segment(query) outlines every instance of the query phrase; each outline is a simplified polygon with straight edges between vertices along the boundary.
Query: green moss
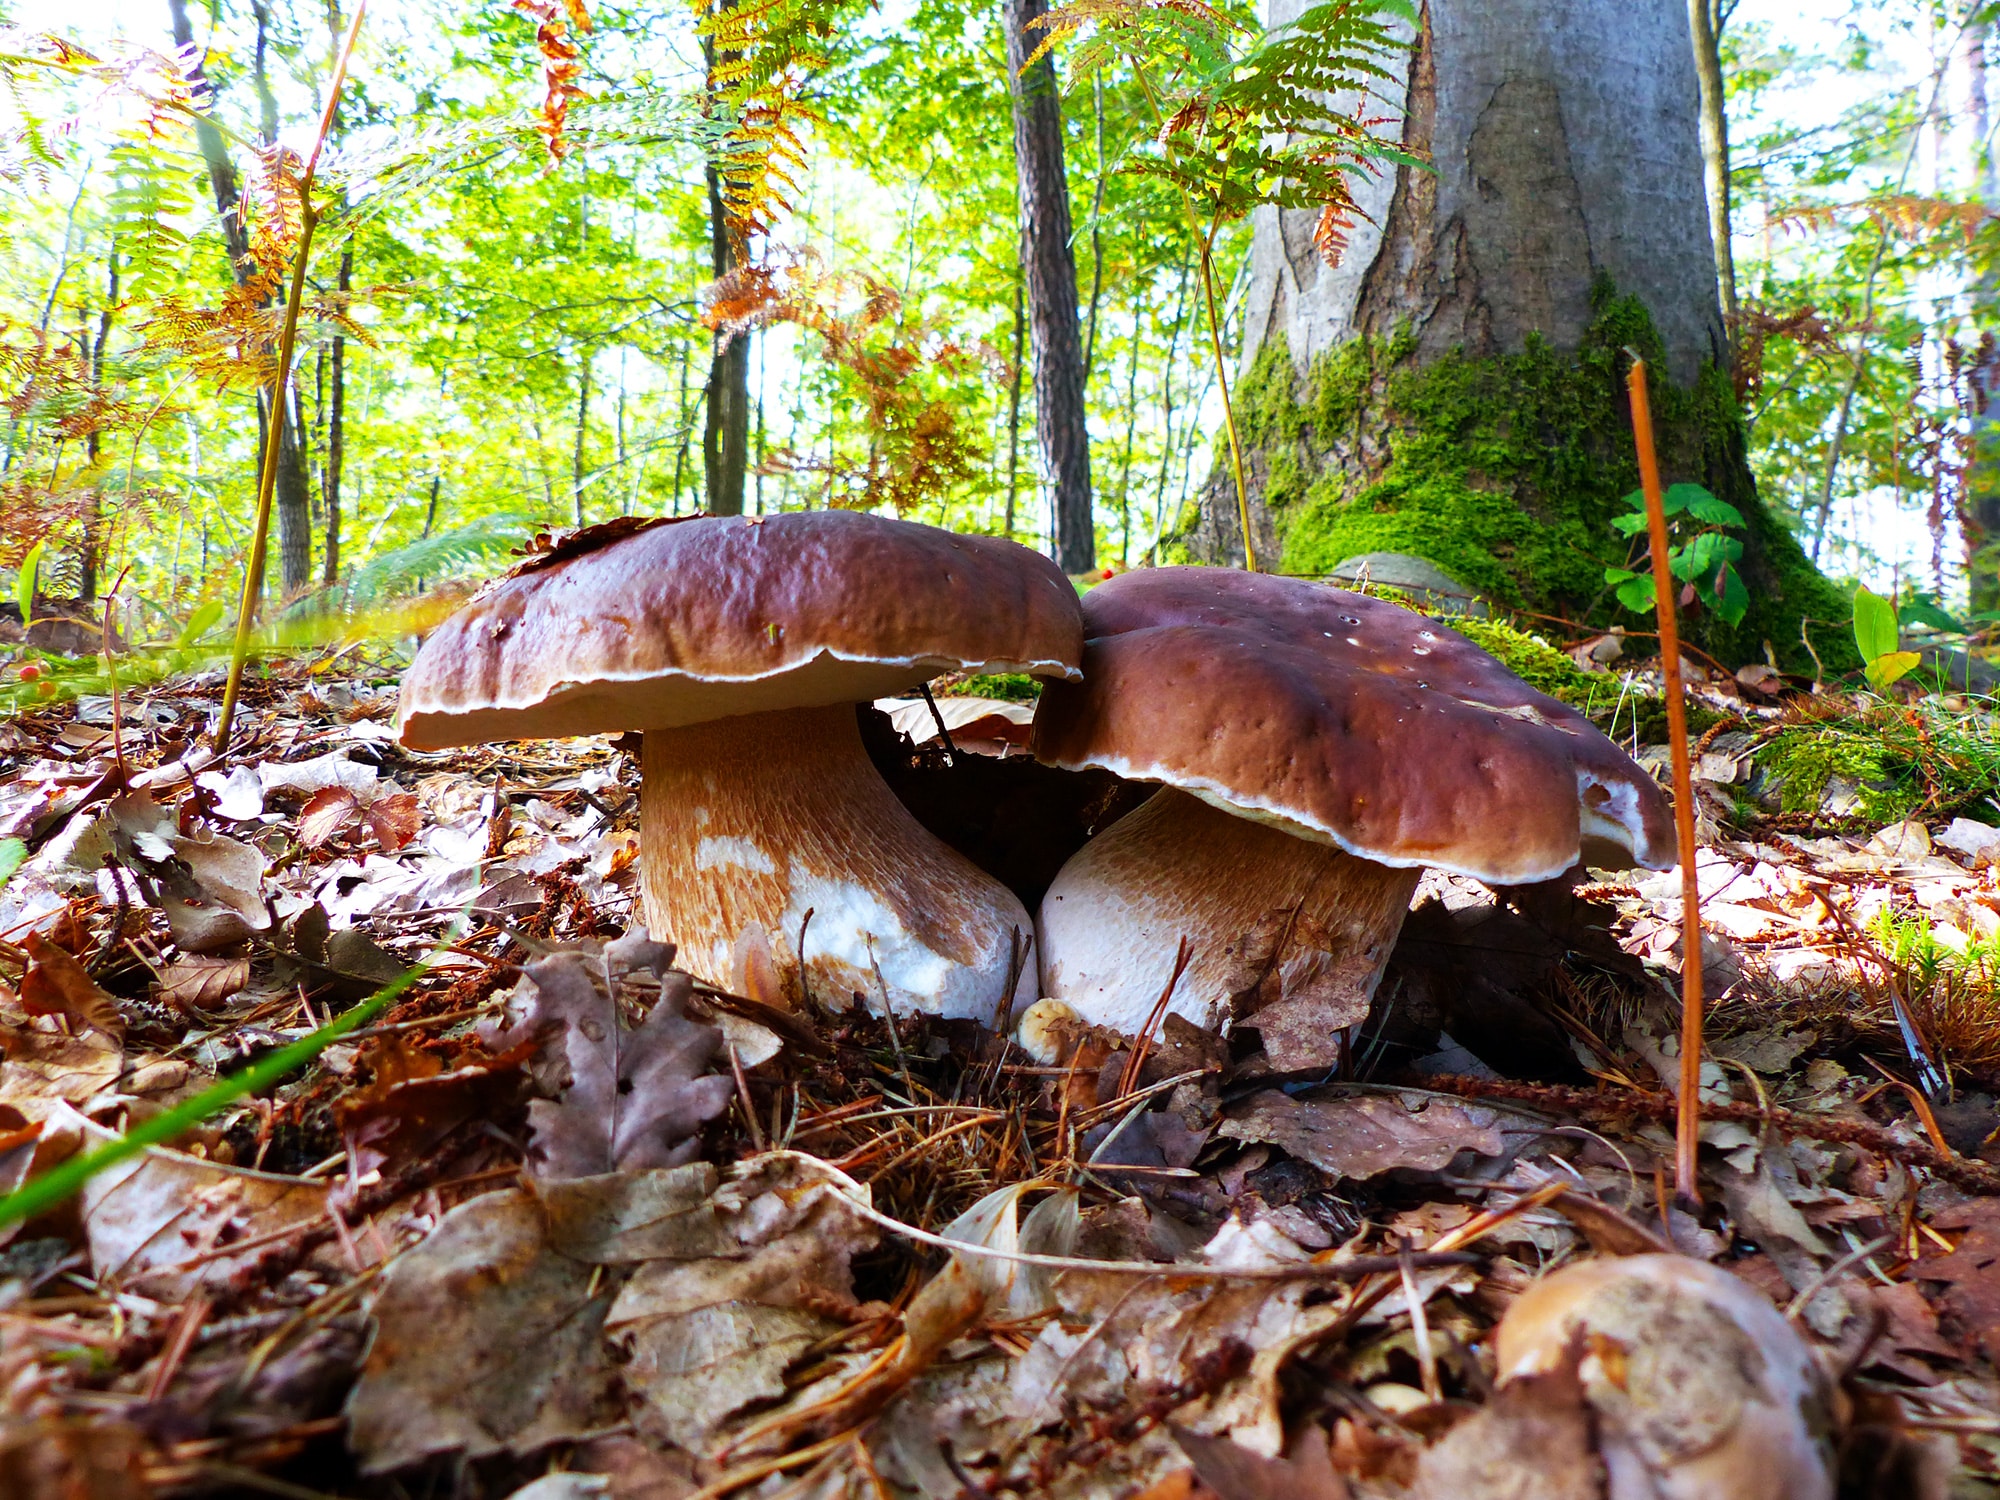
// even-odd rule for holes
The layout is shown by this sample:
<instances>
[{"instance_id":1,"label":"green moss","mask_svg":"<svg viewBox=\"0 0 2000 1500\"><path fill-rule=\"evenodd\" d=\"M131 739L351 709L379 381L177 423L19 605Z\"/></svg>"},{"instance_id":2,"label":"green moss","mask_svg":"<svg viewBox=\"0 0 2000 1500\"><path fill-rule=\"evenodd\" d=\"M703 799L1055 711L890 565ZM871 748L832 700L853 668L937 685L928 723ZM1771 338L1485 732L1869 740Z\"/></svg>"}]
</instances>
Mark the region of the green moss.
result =
<instances>
[{"instance_id":1,"label":"green moss","mask_svg":"<svg viewBox=\"0 0 2000 1500\"><path fill-rule=\"evenodd\" d=\"M1562 355L1534 337L1520 354L1475 360L1458 353L1418 366L1409 338L1356 339L1319 358L1301 383L1282 338L1268 339L1234 397L1246 446L1262 456L1262 494L1283 545L1282 570L1316 577L1357 553L1392 550L1425 557L1503 606L1557 615L1602 627L1618 619L1642 629L1645 621L1621 611L1603 583L1604 569L1627 563L1629 543L1609 525L1638 481L1623 386L1624 349L1637 348L1656 372L1665 368L1660 341L1642 302L1599 285L1595 320L1575 355ZM1724 374L1707 365L1688 389L1655 375L1650 390L1665 477L1700 481L1744 512L1749 521L1744 571L1752 593L1750 613L1736 626L1691 610L1683 628L1711 654L1733 662L1760 658L1766 639L1789 666L1811 667L1799 633L1812 621L1812 644L1830 671L1853 667L1848 602L1813 568L1788 530L1758 504L1746 476L1739 411Z\"/></svg>"},{"instance_id":2,"label":"green moss","mask_svg":"<svg viewBox=\"0 0 2000 1500\"><path fill-rule=\"evenodd\" d=\"M1819 810L1835 777L1851 786L1859 800L1858 815L1881 824L1916 815L1934 819L1966 814L1982 819L1993 818L2000 793L2000 727L1991 715L1945 709L1928 700L1912 704L1881 704L1783 729L1758 749L1755 757L1775 785L1785 811Z\"/></svg>"},{"instance_id":3,"label":"green moss","mask_svg":"<svg viewBox=\"0 0 2000 1500\"><path fill-rule=\"evenodd\" d=\"M962 675L955 674L937 680L932 686L935 696L961 696L1029 702L1039 698L1042 688L1041 680L1023 673L985 674L970 673Z\"/></svg>"}]
</instances>

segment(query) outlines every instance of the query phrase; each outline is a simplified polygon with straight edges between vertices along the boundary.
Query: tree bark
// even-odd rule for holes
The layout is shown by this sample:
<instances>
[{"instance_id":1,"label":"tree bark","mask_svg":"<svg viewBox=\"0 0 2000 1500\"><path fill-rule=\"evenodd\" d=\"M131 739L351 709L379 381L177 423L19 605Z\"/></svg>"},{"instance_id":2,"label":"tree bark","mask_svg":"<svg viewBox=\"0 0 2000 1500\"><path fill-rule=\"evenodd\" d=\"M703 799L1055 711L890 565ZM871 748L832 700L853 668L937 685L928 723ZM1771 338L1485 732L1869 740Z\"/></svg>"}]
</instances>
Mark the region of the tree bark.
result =
<instances>
[{"instance_id":1,"label":"tree bark","mask_svg":"<svg viewBox=\"0 0 2000 1500\"><path fill-rule=\"evenodd\" d=\"M93 477L84 515L78 595L82 602L94 601L98 592L102 559L102 483L98 471L102 456L101 433L92 429L86 440L87 467ZM118 244L114 237L108 245L108 278L106 302L99 315L97 331L90 348L92 388L102 393L108 343L119 302Z\"/></svg>"},{"instance_id":2,"label":"tree bark","mask_svg":"<svg viewBox=\"0 0 2000 1500\"><path fill-rule=\"evenodd\" d=\"M1390 80L1361 105L1391 142L1432 164L1357 180L1358 213L1340 262L1325 266L1312 243L1315 212L1261 209L1255 217L1242 353L1255 548L1290 572L1328 573L1375 550L1417 554L1504 604L1608 624L1604 569L1624 562L1625 546L1609 525L1637 480L1623 384L1626 345L1641 344L1656 377L1668 479L1699 481L1743 511L1752 614L1733 632L1707 615L1691 633L1708 648L1757 656L1768 632L1777 651L1800 660L1801 614L1836 619L1839 607L1786 528L1760 507L1726 377L1727 349L1699 141L1700 97L1686 6L1583 0L1552 9L1533 0L1427 0ZM1218 466L1179 545L1199 560L1239 560L1243 553L1227 466ZM1259 416L1260 403L1290 394L1304 427ZM1273 0L1273 23L1291 20L1309 0Z\"/></svg>"},{"instance_id":3,"label":"tree bark","mask_svg":"<svg viewBox=\"0 0 2000 1500\"><path fill-rule=\"evenodd\" d=\"M287 593L310 582L311 552L310 490L306 472L306 448L299 430L296 394L288 381L278 406L281 429L275 502L279 518L281 579ZM249 277L248 242L239 207L240 192L236 172L220 132L204 118L196 118L196 137L210 181L234 280L240 285ZM167 0L176 46L186 51L194 44L186 0ZM266 13L257 5L259 86L266 99L267 136L275 127L275 104L261 75ZM260 390L257 396L260 438L258 458L261 464L264 434L272 414L268 391ZM190 84L219 92L205 76L198 53L187 74Z\"/></svg>"},{"instance_id":4,"label":"tree bark","mask_svg":"<svg viewBox=\"0 0 2000 1500\"><path fill-rule=\"evenodd\" d=\"M1976 349L1963 376L1974 413L1963 482L1963 501L1958 509L1968 575L1969 603L1974 612L2000 611L2000 358L1990 333ZM1991 22L1979 21L1967 26L1965 41L1967 101L1975 159L1972 164L1978 198L1989 212L2000 211L2000 179L1989 143L1992 126L1987 57L1992 35ZM1979 325L1992 329L1996 304L2000 304L2000 279L1989 263L1970 289Z\"/></svg>"},{"instance_id":5,"label":"tree bark","mask_svg":"<svg viewBox=\"0 0 2000 1500\"><path fill-rule=\"evenodd\" d=\"M1062 121L1053 65L1047 57L1024 70L1024 65L1044 33L1025 29L1047 11L1046 0L1006 0L1003 11L1013 115L1019 213L1034 370L1036 424L1047 474L1054 489L1053 557L1066 574L1085 573L1096 565L1084 370L1070 204L1063 150Z\"/></svg>"},{"instance_id":6,"label":"tree bark","mask_svg":"<svg viewBox=\"0 0 2000 1500\"><path fill-rule=\"evenodd\" d=\"M704 452L706 509L715 515L742 515L745 507L750 418L747 340L717 331L712 340L711 364L705 390ZM742 264L742 250L727 221L719 173L712 159L706 168L711 237L711 272L717 281ZM719 61L711 39L703 38L704 55L711 78Z\"/></svg>"},{"instance_id":7,"label":"tree bark","mask_svg":"<svg viewBox=\"0 0 2000 1500\"><path fill-rule=\"evenodd\" d=\"M580 390L578 400L571 466L572 500L576 527L581 528L586 524L584 489L585 465L585 447L590 394L592 381L591 352L587 347L581 354Z\"/></svg>"},{"instance_id":8,"label":"tree bark","mask_svg":"<svg viewBox=\"0 0 2000 1500\"><path fill-rule=\"evenodd\" d=\"M289 596L311 583L312 524L308 450L300 418L302 408L293 372L286 372L280 386L278 474L274 498L279 530L280 576L284 595ZM266 148L277 142L280 120L266 65L271 13L262 0L253 0L252 9L256 30L253 73L260 101L262 133Z\"/></svg>"},{"instance_id":9,"label":"tree bark","mask_svg":"<svg viewBox=\"0 0 2000 1500\"><path fill-rule=\"evenodd\" d=\"M344 458L345 382L344 356L345 336L337 333L331 340L326 447L323 472L324 552L322 583L329 588L339 583L341 559L341 474ZM353 254L351 245L344 247L338 270L337 289L343 296L351 290Z\"/></svg>"},{"instance_id":10,"label":"tree bark","mask_svg":"<svg viewBox=\"0 0 2000 1500\"><path fill-rule=\"evenodd\" d=\"M1731 190L1725 88L1718 43L1728 14L1719 0L1687 0L1700 98L1701 145L1717 284L1725 328L1733 340L1738 313L1731 231Z\"/></svg>"}]
</instances>

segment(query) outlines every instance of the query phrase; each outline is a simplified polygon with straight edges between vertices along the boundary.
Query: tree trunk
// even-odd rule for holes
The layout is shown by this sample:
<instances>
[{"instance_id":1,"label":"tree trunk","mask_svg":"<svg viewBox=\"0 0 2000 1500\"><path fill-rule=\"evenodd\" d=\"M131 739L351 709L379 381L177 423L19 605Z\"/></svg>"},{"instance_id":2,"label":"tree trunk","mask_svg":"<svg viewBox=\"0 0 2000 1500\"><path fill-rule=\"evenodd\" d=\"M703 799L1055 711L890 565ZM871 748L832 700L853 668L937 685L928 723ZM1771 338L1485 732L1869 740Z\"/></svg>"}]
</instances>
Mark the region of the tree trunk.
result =
<instances>
[{"instance_id":1,"label":"tree trunk","mask_svg":"<svg viewBox=\"0 0 2000 1500\"><path fill-rule=\"evenodd\" d=\"M586 525L584 488L585 468L585 447L590 394L592 381L591 352L587 347L581 354L580 385L571 465L572 499L575 523L579 529Z\"/></svg>"},{"instance_id":2,"label":"tree trunk","mask_svg":"<svg viewBox=\"0 0 2000 1500\"><path fill-rule=\"evenodd\" d=\"M325 518L323 585L331 587L339 583L341 557L341 474L344 456L345 382L344 357L345 336L337 333L331 341L326 450L324 462L322 499ZM351 245L344 247L338 270L337 290L344 297L351 288L353 254Z\"/></svg>"},{"instance_id":3,"label":"tree trunk","mask_svg":"<svg viewBox=\"0 0 2000 1500\"><path fill-rule=\"evenodd\" d=\"M311 581L310 489L306 471L306 446L299 431L297 403L288 381L277 411L282 424L275 502L279 521L281 578L287 594ZM196 137L210 180L234 278L240 286L250 274L247 235L238 210L240 193L236 174L221 133L204 118L196 118ZM266 100L267 139L275 130L275 106L262 73L267 13L261 5L253 7L258 21L257 65L259 90ZM168 0L175 43L183 52L193 47L193 35L185 0ZM194 58L187 75L190 84L217 92L204 74L198 53L190 53ZM258 398L260 440L271 416L269 393L260 389ZM264 446L261 439L257 455L260 465Z\"/></svg>"},{"instance_id":4,"label":"tree trunk","mask_svg":"<svg viewBox=\"0 0 2000 1500\"><path fill-rule=\"evenodd\" d=\"M2000 611L2000 361L1989 333L1968 363L1972 366L1963 375L1974 414L1964 477L1960 522L1967 564L1970 607L1975 612ZM1967 27L1965 38L1967 105L1975 160L1971 165L1979 199L1989 212L2000 212L2000 183L1990 142L1992 126L1987 57L1992 34L1991 22L1977 21ZM1991 330L2000 296L2000 279L1989 262L1970 290L1978 324Z\"/></svg>"},{"instance_id":5,"label":"tree trunk","mask_svg":"<svg viewBox=\"0 0 2000 1500\"><path fill-rule=\"evenodd\" d=\"M1733 339L1738 313L1731 231L1731 191L1725 89L1719 46L1726 15L1719 0L1687 0L1699 92L1701 145L1710 229L1721 309L1726 331Z\"/></svg>"},{"instance_id":6,"label":"tree trunk","mask_svg":"<svg viewBox=\"0 0 2000 1500\"><path fill-rule=\"evenodd\" d=\"M308 450L300 420L301 406L293 373L287 371L279 392L280 414L278 469L274 500L279 532L280 577L285 597L310 585L312 526ZM271 12L261 0L254 0L251 7L256 27L253 74L260 101L263 142L267 147L277 142L280 119L267 68Z\"/></svg>"},{"instance_id":7,"label":"tree trunk","mask_svg":"<svg viewBox=\"0 0 2000 1500\"><path fill-rule=\"evenodd\" d=\"M713 336L711 362L705 395L704 449L706 510L715 515L742 515L745 507L749 435L748 347L745 339L718 332ZM711 271L717 281L742 264L742 250L727 221L719 174L712 159L706 169L711 235ZM703 38L703 50L709 74L713 78L719 60L711 39Z\"/></svg>"},{"instance_id":8,"label":"tree trunk","mask_svg":"<svg viewBox=\"0 0 2000 1500\"><path fill-rule=\"evenodd\" d=\"M1036 423L1048 476L1054 487L1053 557L1066 574L1084 573L1096 566L1084 371L1069 195L1064 162L1061 113L1053 65L1046 57L1024 72L1023 65L1045 33L1024 30L1047 11L1045 0L1006 0L1003 11L1013 109L1018 201L1032 349Z\"/></svg>"},{"instance_id":9,"label":"tree trunk","mask_svg":"<svg viewBox=\"0 0 2000 1500\"><path fill-rule=\"evenodd\" d=\"M98 472L102 457L102 434L94 428L86 439L87 468L92 477L83 522L78 598L86 603L95 599L99 588L103 544L102 523L102 475ZM102 394L108 342L119 303L118 245L115 238L109 242L107 299L99 315L97 332L90 348L92 390Z\"/></svg>"},{"instance_id":10,"label":"tree trunk","mask_svg":"<svg viewBox=\"0 0 2000 1500\"><path fill-rule=\"evenodd\" d=\"M1315 212L1262 210L1256 215L1237 408L1244 432L1258 557L1282 557L1282 571L1322 576L1367 553L1416 554L1503 605L1607 625L1616 615L1603 570L1628 562L1628 545L1608 524L1638 481L1622 380L1631 346L1648 358L1667 481L1698 481L1743 511L1751 612L1736 628L1697 608L1688 631L1715 654L1757 657L1766 638L1785 659L1803 661L1802 617L1844 621L1843 603L1758 501L1730 384L1699 138L1700 98L1685 7L1585 0L1553 9L1530 0L1428 0L1395 75L1364 108L1393 117L1376 129L1435 168L1398 170L1355 183L1360 210L1338 266L1324 266L1311 243ZM1243 553L1227 466L1219 466L1177 541L1194 558L1237 561ZM1834 665L1845 624L1813 627L1813 645ZM1292 19L1307 0L1274 0L1274 23Z\"/></svg>"}]
</instances>

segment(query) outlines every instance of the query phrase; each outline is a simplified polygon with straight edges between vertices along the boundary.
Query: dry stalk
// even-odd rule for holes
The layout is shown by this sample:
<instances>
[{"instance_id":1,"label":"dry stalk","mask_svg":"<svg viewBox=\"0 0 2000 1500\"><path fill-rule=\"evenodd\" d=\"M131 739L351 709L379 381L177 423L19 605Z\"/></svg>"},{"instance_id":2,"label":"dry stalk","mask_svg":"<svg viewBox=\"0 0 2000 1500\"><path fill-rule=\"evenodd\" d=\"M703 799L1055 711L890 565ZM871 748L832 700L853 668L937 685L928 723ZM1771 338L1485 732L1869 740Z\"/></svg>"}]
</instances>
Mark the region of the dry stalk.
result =
<instances>
[{"instance_id":1,"label":"dry stalk","mask_svg":"<svg viewBox=\"0 0 2000 1500\"><path fill-rule=\"evenodd\" d=\"M252 539L236 631L213 748L219 755L229 743L257 601L261 593L283 425L283 404L292 362L310 252L319 216L312 203L312 190L319 157L333 125L366 8L365 0L358 0L336 62L318 129L300 182L301 228L278 346Z\"/></svg>"},{"instance_id":2,"label":"dry stalk","mask_svg":"<svg viewBox=\"0 0 2000 1500\"><path fill-rule=\"evenodd\" d=\"M1702 937L1695 823L1681 658L1662 491L1650 413L1645 362L1636 356L1627 379L1638 464L1646 505L1662 660L1663 692L1667 712L1683 899L1682 948L1682 1027L1676 1162L1676 1190L1681 1199L1699 1205L1697 1162L1700 1109L1699 1088L1702 1051Z\"/></svg>"}]
</instances>

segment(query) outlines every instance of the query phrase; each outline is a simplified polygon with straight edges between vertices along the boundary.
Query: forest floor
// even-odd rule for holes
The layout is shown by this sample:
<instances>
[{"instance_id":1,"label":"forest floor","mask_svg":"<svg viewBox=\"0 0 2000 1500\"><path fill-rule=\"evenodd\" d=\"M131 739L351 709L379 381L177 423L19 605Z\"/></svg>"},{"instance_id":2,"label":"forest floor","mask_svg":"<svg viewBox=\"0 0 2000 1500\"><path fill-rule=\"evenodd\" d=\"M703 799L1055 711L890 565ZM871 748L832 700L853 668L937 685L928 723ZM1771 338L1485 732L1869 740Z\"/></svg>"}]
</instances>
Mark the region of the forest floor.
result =
<instances>
[{"instance_id":1,"label":"forest floor","mask_svg":"<svg viewBox=\"0 0 2000 1500\"><path fill-rule=\"evenodd\" d=\"M1495 1385L1490 1330L1516 1296L1555 1263L1668 1249L1725 1265L1786 1312L1843 1381L1834 1415L1847 1495L2000 1495L2000 833L1917 785L1888 822L1868 817L1896 787L1838 777L1896 724L1931 777L1950 725L1974 754L1994 723L1976 704L1750 706L1723 684L1701 746L1710 1051L1699 1208L1672 1202L1679 877L1602 871L1580 890L1501 893L1429 875L1350 1066L1328 1080L1277 1079L1186 1025L1149 1047L1090 1031L1045 1038L1039 1058L983 1026L767 1006L687 982L635 934L636 763L604 740L413 754L393 741L393 669L271 661L251 678L236 742L209 755L220 674L175 675L122 695L47 704L0 723L0 834L22 859L0 890L0 1192L165 1111L328 1023L418 964L421 977L310 1063L158 1147L120 1162L0 1242L0 1495L118 1500L143 1495L666 1497L768 1494L1296 1497L1603 1493L1577 1393ZM983 762L947 824L993 833L1054 784L1013 756ZM1793 767L1820 747L1813 807L1759 806L1757 750L1788 735ZM955 784L939 753L891 740L882 755L935 805ZM1063 828L1109 814L1103 788L1064 803ZM1121 1263L1111 1270L1030 1265L991 1250Z\"/></svg>"}]
</instances>

